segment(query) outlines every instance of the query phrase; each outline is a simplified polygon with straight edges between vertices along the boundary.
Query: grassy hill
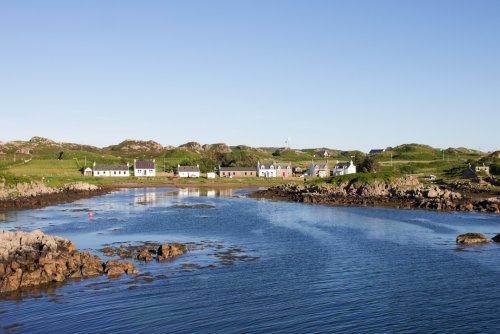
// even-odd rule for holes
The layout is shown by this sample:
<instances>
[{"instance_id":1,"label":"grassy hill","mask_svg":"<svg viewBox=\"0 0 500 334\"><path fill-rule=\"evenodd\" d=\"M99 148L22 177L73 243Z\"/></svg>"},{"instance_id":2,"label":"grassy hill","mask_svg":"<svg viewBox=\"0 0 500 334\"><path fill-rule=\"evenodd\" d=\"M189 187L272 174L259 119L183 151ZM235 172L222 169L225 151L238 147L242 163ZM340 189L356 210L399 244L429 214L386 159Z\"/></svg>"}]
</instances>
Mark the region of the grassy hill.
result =
<instances>
[{"instance_id":1,"label":"grassy hill","mask_svg":"<svg viewBox=\"0 0 500 334\"><path fill-rule=\"evenodd\" d=\"M34 137L27 141L0 143L0 176L10 183L17 180L49 178L57 181L82 178L81 172L84 167L91 166L93 162L100 163L128 163L132 165L134 159L156 159L158 171L171 171L178 165L199 165L202 172L213 171L219 166L254 166L259 162L290 162L294 166L307 167L312 159L319 161L327 160L323 155L327 151L329 161L347 161L352 159L359 164L368 155L359 151L346 151L328 148L292 149L281 147L271 147L255 148L244 145L230 146L222 143L202 145L196 142L191 142L175 147L166 147L154 141L126 140L116 145L101 148L73 143L60 143L41 137ZM421 176L433 174L446 181L460 178L468 163L489 165L494 176L500 174L500 150L490 154L465 148L448 148L444 150L426 145L412 143L387 148L384 153L371 157L380 167L381 175L405 175L409 174Z\"/></svg>"}]
</instances>

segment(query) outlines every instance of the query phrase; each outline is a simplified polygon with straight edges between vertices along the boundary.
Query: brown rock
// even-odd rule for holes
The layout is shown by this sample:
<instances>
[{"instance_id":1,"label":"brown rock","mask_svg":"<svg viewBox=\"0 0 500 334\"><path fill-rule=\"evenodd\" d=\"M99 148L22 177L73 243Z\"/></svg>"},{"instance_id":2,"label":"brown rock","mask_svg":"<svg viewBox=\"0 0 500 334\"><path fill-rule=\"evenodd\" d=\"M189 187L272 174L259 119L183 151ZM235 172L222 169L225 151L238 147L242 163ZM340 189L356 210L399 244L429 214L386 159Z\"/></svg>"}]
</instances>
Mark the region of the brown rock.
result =
<instances>
[{"instance_id":1,"label":"brown rock","mask_svg":"<svg viewBox=\"0 0 500 334\"><path fill-rule=\"evenodd\" d=\"M0 293L12 291L19 289L21 281L22 273L22 269L18 268L15 272L12 272L6 276L4 276L0 286Z\"/></svg>"},{"instance_id":2,"label":"brown rock","mask_svg":"<svg viewBox=\"0 0 500 334\"><path fill-rule=\"evenodd\" d=\"M138 255L136 256L137 260L144 261L149 261L153 260L153 257L150 252L146 249L142 249Z\"/></svg>"},{"instance_id":3,"label":"brown rock","mask_svg":"<svg viewBox=\"0 0 500 334\"><path fill-rule=\"evenodd\" d=\"M125 270L126 264L125 266L118 260L111 260L107 262L106 261L104 272L110 277L118 277L124 274L125 274Z\"/></svg>"},{"instance_id":4,"label":"brown rock","mask_svg":"<svg viewBox=\"0 0 500 334\"><path fill-rule=\"evenodd\" d=\"M81 273L84 278L96 277L103 273L103 264L101 259L97 256L92 255L87 251L85 251L80 254L81 262Z\"/></svg>"},{"instance_id":5,"label":"brown rock","mask_svg":"<svg viewBox=\"0 0 500 334\"><path fill-rule=\"evenodd\" d=\"M187 246L183 244L179 243L173 243L169 244L164 244L160 245L157 252L158 256L158 260L163 260L172 257L178 256L183 254L187 252Z\"/></svg>"},{"instance_id":6,"label":"brown rock","mask_svg":"<svg viewBox=\"0 0 500 334\"><path fill-rule=\"evenodd\" d=\"M478 233L465 233L467 234L462 234L458 236L457 235L456 242L457 244L470 245L476 245L483 244L491 242L491 239L488 238L482 234Z\"/></svg>"},{"instance_id":7,"label":"brown rock","mask_svg":"<svg viewBox=\"0 0 500 334\"><path fill-rule=\"evenodd\" d=\"M37 269L33 271L24 272L22 276L20 285L21 289L23 287L36 286L41 284L42 269L40 268Z\"/></svg>"}]
</instances>

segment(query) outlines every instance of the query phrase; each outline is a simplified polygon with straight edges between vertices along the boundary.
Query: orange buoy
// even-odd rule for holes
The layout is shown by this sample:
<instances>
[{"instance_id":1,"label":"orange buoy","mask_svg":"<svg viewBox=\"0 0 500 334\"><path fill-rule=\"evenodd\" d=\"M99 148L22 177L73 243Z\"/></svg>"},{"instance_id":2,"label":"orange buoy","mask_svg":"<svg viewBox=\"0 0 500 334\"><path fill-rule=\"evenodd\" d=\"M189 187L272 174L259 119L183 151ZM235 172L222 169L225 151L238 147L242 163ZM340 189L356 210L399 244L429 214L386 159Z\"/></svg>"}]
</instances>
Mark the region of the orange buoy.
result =
<instances>
[{"instance_id":1,"label":"orange buoy","mask_svg":"<svg viewBox=\"0 0 500 334\"><path fill-rule=\"evenodd\" d=\"M93 212L89 212L89 219L92 220L93 216Z\"/></svg>"}]
</instances>

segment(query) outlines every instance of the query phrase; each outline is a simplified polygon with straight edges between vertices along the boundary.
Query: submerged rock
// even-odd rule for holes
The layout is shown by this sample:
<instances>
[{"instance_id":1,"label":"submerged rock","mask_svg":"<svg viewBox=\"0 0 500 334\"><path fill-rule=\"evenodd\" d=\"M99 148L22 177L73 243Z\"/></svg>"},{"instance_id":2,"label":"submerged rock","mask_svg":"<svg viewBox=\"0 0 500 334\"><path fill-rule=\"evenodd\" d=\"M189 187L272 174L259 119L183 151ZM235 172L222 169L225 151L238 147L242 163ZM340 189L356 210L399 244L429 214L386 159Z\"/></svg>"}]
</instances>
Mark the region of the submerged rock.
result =
<instances>
[{"instance_id":1,"label":"submerged rock","mask_svg":"<svg viewBox=\"0 0 500 334\"><path fill-rule=\"evenodd\" d=\"M183 244L179 243L173 243L169 244L163 244L159 246L157 253L157 258L159 261L164 260L168 258L175 257L179 255L181 255L187 252L188 250L187 246Z\"/></svg>"},{"instance_id":2,"label":"submerged rock","mask_svg":"<svg viewBox=\"0 0 500 334\"><path fill-rule=\"evenodd\" d=\"M478 233L465 233L467 234L462 234L458 236L457 235L456 242L457 244L470 245L477 245L491 242L491 239L488 238L482 234Z\"/></svg>"},{"instance_id":3,"label":"submerged rock","mask_svg":"<svg viewBox=\"0 0 500 334\"><path fill-rule=\"evenodd\" d=\"M496 236L492 238L493 241L497 243L500 243L500 234L497 234Z\"/></svg>"}]
</instances>

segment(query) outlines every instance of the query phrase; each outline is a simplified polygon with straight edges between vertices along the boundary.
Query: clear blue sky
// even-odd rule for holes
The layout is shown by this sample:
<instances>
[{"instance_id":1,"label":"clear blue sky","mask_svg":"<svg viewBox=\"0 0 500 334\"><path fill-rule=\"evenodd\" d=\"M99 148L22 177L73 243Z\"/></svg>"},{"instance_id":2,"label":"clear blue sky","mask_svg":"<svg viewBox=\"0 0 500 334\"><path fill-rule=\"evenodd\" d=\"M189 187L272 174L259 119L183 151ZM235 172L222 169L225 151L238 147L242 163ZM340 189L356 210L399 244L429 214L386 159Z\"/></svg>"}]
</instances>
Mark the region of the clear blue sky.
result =
<instances>
[{"instance_id":1,"label":"clear blue sky","mask_svg":"<svg viewBox=\"0 0 500 334\"><path fill-rule=\"evenodd\" d=\"M288 136L295 148L324 147L365 150L414 142L440 147L461 146L485 150L500 149L500 0L332 1L208 1L88 1L37 1L0 1L0 140L30 139L34 134L56 140L106 146L128 138L159 141L162 145L177 145L192 140L207 143L225 142L231 145L282 146Z\"/></svg>"}]
</instances>

